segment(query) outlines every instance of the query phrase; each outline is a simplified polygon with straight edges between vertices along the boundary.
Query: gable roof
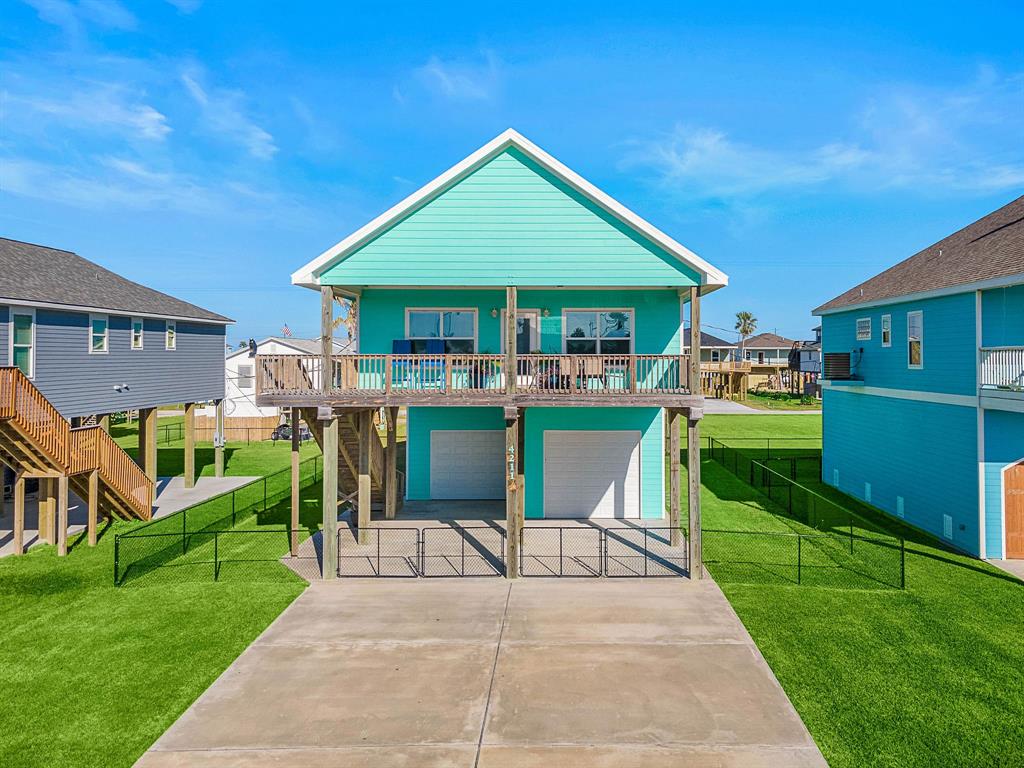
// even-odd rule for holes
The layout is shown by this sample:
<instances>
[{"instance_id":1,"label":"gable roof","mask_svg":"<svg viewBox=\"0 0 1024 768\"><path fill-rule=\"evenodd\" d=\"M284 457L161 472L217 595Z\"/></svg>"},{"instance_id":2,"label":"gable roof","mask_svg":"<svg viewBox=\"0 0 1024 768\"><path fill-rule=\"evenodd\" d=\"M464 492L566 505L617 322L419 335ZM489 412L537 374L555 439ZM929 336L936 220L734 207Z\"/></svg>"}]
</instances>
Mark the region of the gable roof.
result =
<instances>
[{"instance_id":1,"label":"gable roof","mask_svg":"<svg viewBox=\"0 0 1024 768\"><path fill-rule=\"evenodd\" d=\"M771 348L776 349L791 348L796 342L773 333L766 332L747 338L744 344L744 348Z\"/></svg>"},{"instance_id":2,"label":"gable roof","mask_svg":"<svg viewBox=\"0 0 1024 768\"><path fill-rule=\"evenodd\" d=\"M700 331L700 346L703 348L736 348L737 344L719 338L710 334ZM683 347L688 349L690 342L691 328L685 328L683 335Z\"/></svg>"},{"instance_id":3,"label":"gable roof","mask_svg":"<svg viewBox=\"0 0 1024 768\"><path fill-rule=\"evenodd\" d=\"M292 283L311 288L319 287L321 274L386 231L404 218L436 198L497 156L511 148L517 149L599 208L699 273L704 294L728 284L728 276L594 186L513 129L507 130L388 210L333 246L292 274Z\"/></svg>"},{"instance_id":4,"label":"gable roof","mask_svg":"<svg viewBox=\"0 0 1024 768\"><path fill-rule=\"evenodd\" d=\"M958 292L957 288L969 290L968 286L982 282L1024 276L1024 195L1017 199L815 309L813 314L822 314L862 305L886 303L912 295L937 291Z\"/></svg>"},{"instance_id":5,"label":"gable roof","mask_svg":"<svg viewBox=\"0 0 1024 768\"><path fill-rule=\"evenodd\" d=\"M81 311L109 312L174 319L198 320L221 324L233 323L230 319L124 278L72 252L0 237L0 303L18 303Z\"/></svg>"}]
</instances>

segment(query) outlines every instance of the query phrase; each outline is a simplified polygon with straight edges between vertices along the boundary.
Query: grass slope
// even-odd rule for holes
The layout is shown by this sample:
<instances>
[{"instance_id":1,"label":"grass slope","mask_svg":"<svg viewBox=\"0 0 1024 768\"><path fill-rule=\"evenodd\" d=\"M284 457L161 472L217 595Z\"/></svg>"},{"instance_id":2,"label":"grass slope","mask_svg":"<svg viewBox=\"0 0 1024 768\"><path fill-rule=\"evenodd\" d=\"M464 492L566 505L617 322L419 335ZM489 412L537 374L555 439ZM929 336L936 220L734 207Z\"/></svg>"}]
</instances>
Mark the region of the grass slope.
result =
<instances>
[{"instance_id":1,"label":"grass slope","mask_svg":"<svg viewBox=\"0 0 1024 768\"><path fill-rule=\"evenodd\" d=\"M949 551L929 536L905 527L828 488L818 489L857 511L874 515L907 538L907 590L831 590L805 586L731 584L720 585L774 671L833 768L848 766L1007 766L1024 764L1024 584L984 563ZM769 502L714 462L704 461L702 508L707 527L793 526L773 514ZM728 437L820 434L820 416L709 416L703 422L703 434Z\"/></svg>"}]
</instances>

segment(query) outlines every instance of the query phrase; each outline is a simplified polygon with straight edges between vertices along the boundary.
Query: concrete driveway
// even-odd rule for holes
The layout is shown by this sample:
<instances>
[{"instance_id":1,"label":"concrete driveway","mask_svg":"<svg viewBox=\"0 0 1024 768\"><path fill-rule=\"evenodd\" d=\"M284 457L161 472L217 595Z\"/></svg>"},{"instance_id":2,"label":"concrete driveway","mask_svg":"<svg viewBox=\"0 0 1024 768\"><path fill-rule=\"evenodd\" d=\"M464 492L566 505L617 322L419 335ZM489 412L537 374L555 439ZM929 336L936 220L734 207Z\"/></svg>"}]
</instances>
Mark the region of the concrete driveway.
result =
<instances>
[{"instance_id":1,"label":"concrete driveway","mask_svg":"<svg viewBox=\"0 0 1024 768\"><path fill-rule=\"evenodd\" d=\"M344 766L348 768L434 766L473 768L564 766L655 768L674 766L824 766L824 760L773 675L715 583L673 578L661 580L507 580L487 579L346 580L314 584L282 614L154 745L138 764L147 768L178 766Z\"/></svg>"}]
</instances>

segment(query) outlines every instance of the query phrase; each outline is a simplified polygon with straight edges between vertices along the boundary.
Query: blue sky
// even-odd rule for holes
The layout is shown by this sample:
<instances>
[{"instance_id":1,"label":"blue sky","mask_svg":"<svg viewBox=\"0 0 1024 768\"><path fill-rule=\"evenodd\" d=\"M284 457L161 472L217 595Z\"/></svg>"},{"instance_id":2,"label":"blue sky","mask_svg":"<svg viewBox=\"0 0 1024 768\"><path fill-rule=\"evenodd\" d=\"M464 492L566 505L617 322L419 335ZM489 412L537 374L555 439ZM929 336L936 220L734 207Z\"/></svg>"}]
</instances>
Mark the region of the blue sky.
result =
<instances>
[{"instance_id":1,"label":"blue sky","mask_svg":"<svg viewBox=\"0 0 1024 768\"><path fill-rule=\"evenodd\" d=\"M575 170L731 275L731 285L705 301L704 323L731 329L736 310L753 311L763 330L808 337L813 307L1024 192L1024 7L1020 3L838 4L610 4L388 4L237 3L226 0L151 0L134 4L112 0L0 0L0 235L71 249L127 276L235 318L232 340L276 334L286 322L297 335L317 335L319 307L313 293L289 286L289 273L504 129L513 126Z\"/></svg>"}]
</instances>

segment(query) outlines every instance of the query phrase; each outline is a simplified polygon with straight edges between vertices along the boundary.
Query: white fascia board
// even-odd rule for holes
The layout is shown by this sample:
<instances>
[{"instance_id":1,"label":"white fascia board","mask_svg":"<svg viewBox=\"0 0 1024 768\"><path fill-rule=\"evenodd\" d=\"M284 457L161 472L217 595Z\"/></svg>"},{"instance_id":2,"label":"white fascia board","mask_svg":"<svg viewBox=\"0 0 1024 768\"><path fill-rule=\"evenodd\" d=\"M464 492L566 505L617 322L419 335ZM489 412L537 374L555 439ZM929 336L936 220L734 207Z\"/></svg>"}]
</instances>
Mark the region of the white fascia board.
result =
<instances>
[{"instance_id":1,"label":"white fascia board","mask_svg":"<svg viewBox=\"0 0 1024 768\"><path fill-rule=\"evenodd\" d=\"M520 150L603 209L625 223L703 275L702 294L728 284L728 276L597 188L513 129L508 129L382 214L325 251L319 256L292 274L291 279L293 284L311 288L318 288L320 273L378 235L408 213L432 199L495 156L513 146Z\"/></svg>"},{"instance_id":2,"label":"white fascia board","mask_svg":"<svg viewBox=\"0 0 1024 768\"><path fill-rule=\"evenodd\" d=\"M1024 284L1024 273L968 283L927 291L923 291L854 304L825 310L818 309L812 310L812 315L822 316L907 302L914 302L934 298Z\"/></svg>"},{"instance_id":3,"label":"white fascia board","mask_svg":"<svg viewBox=\"0 0 1024 768\"><path fill-rule=\"evenodd\" d=\"M9 306L18 306L42 308L68 312L103 314L116 316L161 319L217 325L234 325L235 321L230 319L220 320L200 318L192 316L163 314L133 310L116 309L83 305L73 305L49 302L29 300L0 296L0 305Z\"/></svg>"}]
</instances>

